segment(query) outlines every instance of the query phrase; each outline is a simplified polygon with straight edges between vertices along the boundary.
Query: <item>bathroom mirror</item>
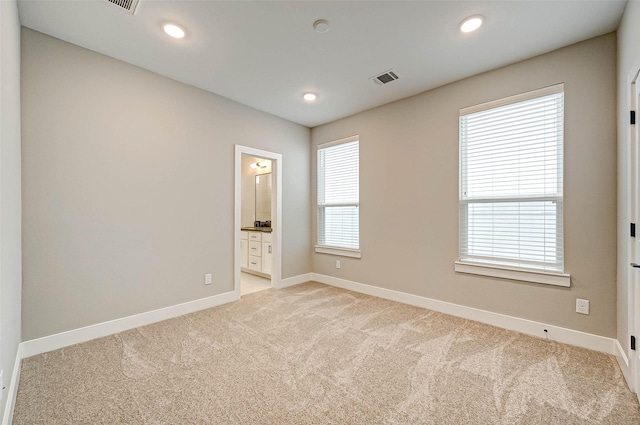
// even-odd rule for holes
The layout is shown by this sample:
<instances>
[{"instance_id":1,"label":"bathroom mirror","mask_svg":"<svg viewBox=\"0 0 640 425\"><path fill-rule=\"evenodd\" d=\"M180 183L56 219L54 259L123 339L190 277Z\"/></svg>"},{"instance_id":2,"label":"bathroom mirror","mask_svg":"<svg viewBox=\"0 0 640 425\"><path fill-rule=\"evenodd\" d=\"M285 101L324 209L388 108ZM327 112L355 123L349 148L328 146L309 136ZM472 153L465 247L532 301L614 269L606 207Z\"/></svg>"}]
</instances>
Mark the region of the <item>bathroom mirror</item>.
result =
<instances>
[{"instance_id":1,"label":"bathroom mirror","mask_svg":"<svg viewBox=\"0 0 640 425\"><path fill-rule=\"evenodd\" d=\"M267 221L271 221L271 203L272 173L266 173L255 176L255 220L263 222Z\"/></svg>"}]
</instances>

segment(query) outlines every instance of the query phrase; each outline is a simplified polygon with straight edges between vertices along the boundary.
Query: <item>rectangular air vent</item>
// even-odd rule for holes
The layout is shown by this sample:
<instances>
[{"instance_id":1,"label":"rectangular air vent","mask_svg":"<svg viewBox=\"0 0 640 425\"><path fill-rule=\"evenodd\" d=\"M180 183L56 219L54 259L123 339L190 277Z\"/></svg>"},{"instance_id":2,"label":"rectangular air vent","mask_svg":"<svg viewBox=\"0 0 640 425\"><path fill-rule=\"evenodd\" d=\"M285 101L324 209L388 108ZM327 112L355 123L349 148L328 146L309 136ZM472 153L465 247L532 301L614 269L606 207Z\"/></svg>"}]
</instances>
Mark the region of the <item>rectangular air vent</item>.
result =
<instances>
[{"instance_id":1,"label":"rectangular air vent","mask_svg":"<svg viewBox=\"0 0 640 425\"><path fill-rule=\"evenodd\" d=\"M106 0L113 4L120 7L130 13L133 14L135 13L137 5L139 0Z\"/></svg>"},{"instance_id":2,"label":"rectangular air vent","mask_svg":"<svg viewBox=\"0 0 640 425\"><path fill-rule=\"evenodd\" d=\"M399 78L397 74L394 70L389 70L381 74L370 78L372 80L376 83L380 85L383 85L398 79Z\"/></svg>"}]
</instances>

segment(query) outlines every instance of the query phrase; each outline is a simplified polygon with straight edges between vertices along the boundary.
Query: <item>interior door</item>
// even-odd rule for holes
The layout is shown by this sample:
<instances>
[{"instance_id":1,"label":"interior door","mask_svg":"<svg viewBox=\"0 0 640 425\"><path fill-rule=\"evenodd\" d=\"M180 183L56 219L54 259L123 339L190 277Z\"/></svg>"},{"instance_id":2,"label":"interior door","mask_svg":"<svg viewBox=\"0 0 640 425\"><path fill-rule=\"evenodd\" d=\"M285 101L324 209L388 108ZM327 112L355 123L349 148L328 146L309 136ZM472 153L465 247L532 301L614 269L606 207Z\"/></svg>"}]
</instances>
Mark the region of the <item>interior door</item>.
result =
<instances>
[{"instance_id":1,"label":"interior door","mask_svg":"<svg viewBox=\"0 0 640 425\"><path fill-rule=\"evenodd\" d=\"M628 246L632 269L629 277L628 310L630 318L629 333L638 337L640 333L640 214L640 157L639 153L640 135L640 122L631 126L630 166L630 203L631 223L635 223L636 229L635 238L631 237ZM630 356L630 365L634 389L640 400L640 347L636 347L635 351L629 350ZM632 85L631 95L632 101L631 110L639 114L638 108L640 104L640 84L636 76L636 80Z\"/></svg>"}]
</instances>

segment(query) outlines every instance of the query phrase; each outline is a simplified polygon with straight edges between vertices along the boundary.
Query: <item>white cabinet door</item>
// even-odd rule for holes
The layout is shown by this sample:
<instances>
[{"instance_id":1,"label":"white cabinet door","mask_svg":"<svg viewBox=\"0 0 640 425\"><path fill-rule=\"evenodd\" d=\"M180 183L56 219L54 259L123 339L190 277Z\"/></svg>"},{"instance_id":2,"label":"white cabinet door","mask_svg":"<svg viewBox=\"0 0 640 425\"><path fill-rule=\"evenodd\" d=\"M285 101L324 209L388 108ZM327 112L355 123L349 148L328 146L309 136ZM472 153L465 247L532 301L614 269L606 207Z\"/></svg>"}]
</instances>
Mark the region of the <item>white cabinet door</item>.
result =
<instances>
[{"instance_id":1,"label":"white cabinet door","mask_svg":"<svg viewBox=\"0 0 640 425\"><path fill-rule=\"evenodd\" d=\"M241 246L241 267L244 268L248 268L248 240L242 238L240 242Z\"/></svg>"},{"instance_id":2,"label":"white cabinet door","mask_svg":"<svg viewBox=\"0 0 640 425\"><path fill-rule=\"evenodd\" d=\"M262 242L262 273L271 274L272 259L272 255L273 248L271 242Z\"/></svg>"}]
</instances>

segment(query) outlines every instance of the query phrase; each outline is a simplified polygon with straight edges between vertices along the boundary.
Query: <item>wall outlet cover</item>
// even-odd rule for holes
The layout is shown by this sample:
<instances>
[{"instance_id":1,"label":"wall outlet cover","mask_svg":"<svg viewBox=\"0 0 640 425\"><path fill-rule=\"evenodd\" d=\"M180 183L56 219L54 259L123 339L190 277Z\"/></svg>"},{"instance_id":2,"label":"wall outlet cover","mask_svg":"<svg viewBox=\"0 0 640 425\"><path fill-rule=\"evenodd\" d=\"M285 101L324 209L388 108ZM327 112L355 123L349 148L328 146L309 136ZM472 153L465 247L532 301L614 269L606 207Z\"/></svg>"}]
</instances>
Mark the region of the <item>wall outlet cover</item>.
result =
<instances>
[{"instance_id":1,"label":"wall outlet cover","mask_svg":"<svg viewBox=\"0 0 640 425\"><path fill-rule=\"evenodd\" d=\"M212 283L212 274L205 274L205 282L204 280L205 285L208 285Z\"/></svg>"},{"instance_id":2,"label":"wall outlet cover","mask_svg":"<svg viewBox=\"0 0 640 425\"><path fill-rule=\"evenodd\" d=\"M589 300L580 299L576 299L576 312L582 314L584 314L588 315L589 313Z\"/></svg>"}]
</instances>

